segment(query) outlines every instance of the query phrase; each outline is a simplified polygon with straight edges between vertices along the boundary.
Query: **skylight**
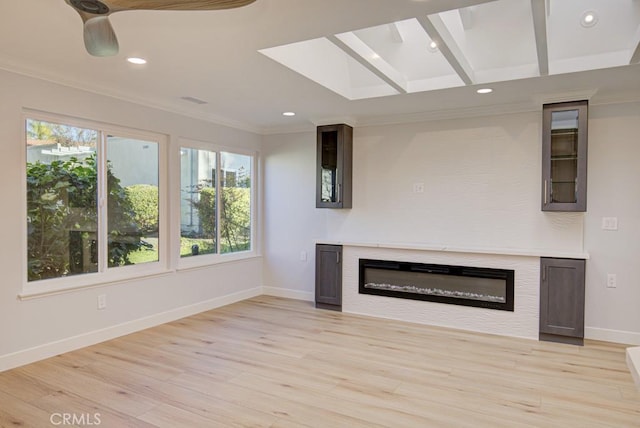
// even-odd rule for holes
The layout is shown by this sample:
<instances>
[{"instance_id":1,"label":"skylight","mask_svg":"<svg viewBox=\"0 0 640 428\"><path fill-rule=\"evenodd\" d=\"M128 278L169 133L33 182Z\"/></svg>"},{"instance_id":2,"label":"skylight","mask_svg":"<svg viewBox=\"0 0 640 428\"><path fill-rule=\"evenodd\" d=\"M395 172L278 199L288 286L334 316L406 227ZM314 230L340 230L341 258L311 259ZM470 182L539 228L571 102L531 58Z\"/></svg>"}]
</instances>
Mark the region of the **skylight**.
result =
<instances>
[{"instance_id":1,"label":"skylight","mask_svg":"<svg viewBox=\"0 0 640 428\"><path fill-rule=\"evenodd\" d=\"M350 100L397 94L397 91L355 59L326 38L320 38L272 48L260 50L261 53Z\"/></svg>"},{"instance_id":2,"label":"skylight","mask_svg":"<svg viewBox=\"0 0 640 428\"><path fill-rule=\"evenodd\" d=\"M260 50L265 55L350 100L426 91L468 85L478 85L496 82L628 65L640 61L640 2L633 0L498 0L482 4L351 31L311 40Z\"/></svg>"}]
</instances>

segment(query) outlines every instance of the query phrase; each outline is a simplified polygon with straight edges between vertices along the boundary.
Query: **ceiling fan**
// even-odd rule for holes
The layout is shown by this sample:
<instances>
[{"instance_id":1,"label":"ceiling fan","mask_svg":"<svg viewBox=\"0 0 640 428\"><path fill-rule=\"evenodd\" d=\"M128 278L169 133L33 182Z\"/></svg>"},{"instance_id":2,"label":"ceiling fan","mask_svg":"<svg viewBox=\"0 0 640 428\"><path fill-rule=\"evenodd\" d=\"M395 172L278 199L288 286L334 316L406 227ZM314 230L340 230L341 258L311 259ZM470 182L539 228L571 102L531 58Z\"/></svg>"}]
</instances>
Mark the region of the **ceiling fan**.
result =
<instances>
[{"instance_id":1,"label":"ceiling fan","mask_svg":"<svg viewBox=\"0 0 640 428\"><path fill-rule=\"evenodd\" d=\"M116 12L131 10L187 10L191 11L228 9L241 7L252 3L256 0L64 0L80 14L84 24L84 43L89 54L100 57L117 55L119 47L117 38L109 20L109 15Z\"/></svg>"}]
</instances>

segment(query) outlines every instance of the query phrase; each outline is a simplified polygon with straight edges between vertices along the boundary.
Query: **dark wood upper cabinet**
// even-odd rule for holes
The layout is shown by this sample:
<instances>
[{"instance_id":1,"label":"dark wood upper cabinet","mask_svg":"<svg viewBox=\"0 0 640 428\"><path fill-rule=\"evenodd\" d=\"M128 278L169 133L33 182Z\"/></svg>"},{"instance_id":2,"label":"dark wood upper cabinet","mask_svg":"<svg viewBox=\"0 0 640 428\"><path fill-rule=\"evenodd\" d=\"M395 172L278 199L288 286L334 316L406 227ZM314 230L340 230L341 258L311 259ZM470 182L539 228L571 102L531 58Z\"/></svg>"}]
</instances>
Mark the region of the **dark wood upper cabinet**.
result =
<instances>
[{"instance_id":1,"label":"dark wood upper cabinet","mask_svg":"<svg viewBox=\"0 0 640 428\"><path fill-rule=\"evenodd\" d=\"M587 156L588 100L562 103L549 104L543 105L542 199L542 211L568 211L585 212L587 207Z\"/></svg>"},{"instance_id":2,"label":"dark wood upper cabinet","mask_svg":"<svg viewBox=\"0 0 640 428\"><path fill-rule=\"evenodd\" d=\"M345 124L317 126L317 165L316 188L316 208L352 208L352 145L353 128Z\"/></svg>"}]
</instances>

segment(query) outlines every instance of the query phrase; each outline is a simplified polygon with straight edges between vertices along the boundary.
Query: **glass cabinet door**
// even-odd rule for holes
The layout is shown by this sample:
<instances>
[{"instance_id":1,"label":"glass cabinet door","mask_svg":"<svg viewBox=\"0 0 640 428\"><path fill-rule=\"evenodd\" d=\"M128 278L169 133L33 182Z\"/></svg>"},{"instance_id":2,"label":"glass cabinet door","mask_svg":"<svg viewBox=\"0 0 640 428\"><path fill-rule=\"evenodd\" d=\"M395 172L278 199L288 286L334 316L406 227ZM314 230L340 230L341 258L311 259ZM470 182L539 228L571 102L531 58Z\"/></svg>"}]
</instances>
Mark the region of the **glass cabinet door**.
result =
<instances>
[{"instance_id":1,"label":"glass cabinet door","mask_svg":"<svg viewBox=\"0 0 640 428\"><path fill-rule=\"evenodd\" d=\"M351 208L352 200L352 141L353 131L351 127L345 124L338 124L334 125L326 125L317 127L317 163L316 208Z\"/></svg>"},{"instance_id":2,"label":"glass cabinet door","mask_svg":"<svg viewBox=\"0 0 640 428\"><path fill-rule=\"evenodd\" d=\"M578 155L577 151L578 147L578 124L579 110L566 110L564 111L551 111L551 156L550 160L551 164L550 197L551 203L577 203L577 186L578 172L577 163Z\"/></svg>"},{"instance_id":3,"label":"glass cabinet door","mask_svg":"<svg viewBox=\"0 0 640 428\"><path fill-rule=\"evenodd\" d=\"M338 169L338 132L337 131L327 131L322 133L321 143L321 157L320 161L321 173L321 202L328 203L334 203L338 202L339 191L338 186L339 186L337 173Z\"/></svg>"},{"instance_id":4,"label":"glass cabinet door","mask_svg":"<svg viewBox=\"0 0 640 428\"><path fill-rule=\"evenodd\" d=\"M586 211L586 172L587 138L587 101L553 104L545 105L543 111L543 193L542 210L547 211Z\"/></svg>"}]
</instances>

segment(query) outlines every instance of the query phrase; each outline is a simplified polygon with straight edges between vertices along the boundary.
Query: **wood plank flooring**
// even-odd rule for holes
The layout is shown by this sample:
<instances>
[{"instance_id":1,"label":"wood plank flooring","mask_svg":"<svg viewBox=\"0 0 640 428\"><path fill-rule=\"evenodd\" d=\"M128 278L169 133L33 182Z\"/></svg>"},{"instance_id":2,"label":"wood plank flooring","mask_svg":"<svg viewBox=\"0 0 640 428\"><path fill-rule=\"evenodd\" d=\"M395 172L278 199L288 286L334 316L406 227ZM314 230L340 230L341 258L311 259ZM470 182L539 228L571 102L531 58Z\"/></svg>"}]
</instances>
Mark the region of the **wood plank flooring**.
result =
<instances>
[{"instance_id":1,"label":"wood plank flooring","mask_svg":"<svg viewBox=\"0 0 640 428\"><path fill-rule=\"evenodd\" d=\"M60 420L58 414L84 415L85 421L76 419L76 426L97 425L93 415L98 414L101 427L553 427L640 427L640 395L625 364L624 346L590 341L582 347L494 336L317 310L308 302L261 296L6 372L0 374L0 427L47 427Z\"/></svg>"}]
</instances>

